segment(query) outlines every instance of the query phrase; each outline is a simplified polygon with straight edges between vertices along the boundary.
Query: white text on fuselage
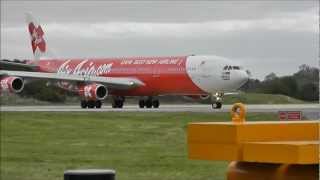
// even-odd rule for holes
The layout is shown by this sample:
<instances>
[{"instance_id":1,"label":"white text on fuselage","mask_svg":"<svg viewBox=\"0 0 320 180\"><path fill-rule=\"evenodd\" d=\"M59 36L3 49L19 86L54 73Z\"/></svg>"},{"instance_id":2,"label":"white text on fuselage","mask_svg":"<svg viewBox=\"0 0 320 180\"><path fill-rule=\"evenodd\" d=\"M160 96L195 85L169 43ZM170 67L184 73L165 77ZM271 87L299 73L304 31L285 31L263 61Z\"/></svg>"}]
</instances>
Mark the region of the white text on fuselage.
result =
<instances>
[{"instance_id":1,"label":"white text on fuselage","mask_svg":"<svg viewBox=\"0 0 320 180\"><path fill-rule=\"evenodd\" d=\"M131 60L122 60L120 64L123 65L151 65L155 64L164 65L182 65L180 64L184 61L178 58L172 59L167 58L169 59L147 59Z\"/></svg>"},{"instance_id":2,"label":"white text on fuselage","mask_svg":"<svg viewBox=\"0 0 320 180\"><path fill-rule=\"evenodd\" d=\"M88 60L81 61L80 63L75 66L75 68L71 68L70 65L72 62L73 61L69 60L65 62L58 68L57 73L60 74L70 74L86 76L98 76L100 75L109 73L111 70L113 63L102 64L98 66L94 66L96 65L92 62L88 63L87 64Z\"/></svg>"}]
</instances>

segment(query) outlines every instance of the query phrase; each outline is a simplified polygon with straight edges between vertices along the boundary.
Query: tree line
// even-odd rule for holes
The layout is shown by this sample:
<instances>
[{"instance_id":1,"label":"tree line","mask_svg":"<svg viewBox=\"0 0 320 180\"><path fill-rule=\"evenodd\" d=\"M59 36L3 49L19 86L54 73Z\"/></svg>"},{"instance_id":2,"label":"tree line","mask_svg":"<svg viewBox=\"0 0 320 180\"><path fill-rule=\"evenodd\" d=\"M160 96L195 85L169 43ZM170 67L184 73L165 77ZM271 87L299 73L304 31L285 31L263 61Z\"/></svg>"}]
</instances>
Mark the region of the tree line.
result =
<instances>
[{"instance_id":1,"label":"tree line","mask_svg":"<svg viewBox=\"0 0 320 180\"><path fill-rule=\"evenodd\" d=\"M299 67L299 71L293 74L293 75L278 77L275 73L271 73L266 76L263 81L256 79L251 79L240 89L246 92L262 93L271 94L280 94L285 95L306 101L319 101L319 68L313 67L304 64Z\"/></svg>"}]
</instances>

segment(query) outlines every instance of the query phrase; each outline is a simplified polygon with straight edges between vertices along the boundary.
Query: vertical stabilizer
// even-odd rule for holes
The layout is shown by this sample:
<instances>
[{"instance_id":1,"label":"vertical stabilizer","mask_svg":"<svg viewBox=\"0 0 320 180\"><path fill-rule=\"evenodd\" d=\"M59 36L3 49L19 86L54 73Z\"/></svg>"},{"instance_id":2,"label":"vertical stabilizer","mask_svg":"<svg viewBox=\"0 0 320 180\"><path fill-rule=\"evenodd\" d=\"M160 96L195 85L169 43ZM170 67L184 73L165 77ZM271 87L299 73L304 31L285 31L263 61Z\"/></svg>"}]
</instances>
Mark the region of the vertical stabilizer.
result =
<instances>
[{"instance_id":1,"label":"vertical stabilizer","mask_svg":"<svg viewBox=\"0 0 320 180\"><path fill-rule=\"evenodd\" d=\"M47 52L47 48L46 43L44 36L45 34L41 26L37 20L35 20L31 14L32 13L26 13L26 19L28 30L30 37L32 50L35 59L39 59L42 57L46 56Z\"/></svg>"}]
</instances>

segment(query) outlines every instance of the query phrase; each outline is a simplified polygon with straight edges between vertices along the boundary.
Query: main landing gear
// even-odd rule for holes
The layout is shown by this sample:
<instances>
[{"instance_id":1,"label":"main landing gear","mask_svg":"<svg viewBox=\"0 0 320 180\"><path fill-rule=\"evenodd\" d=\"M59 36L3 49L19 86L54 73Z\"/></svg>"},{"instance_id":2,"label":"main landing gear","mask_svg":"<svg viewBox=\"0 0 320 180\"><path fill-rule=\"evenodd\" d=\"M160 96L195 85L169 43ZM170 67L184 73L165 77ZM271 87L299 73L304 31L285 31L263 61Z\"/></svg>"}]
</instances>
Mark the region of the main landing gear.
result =
<instances>
[{"instance_id":1,"label":"main landing gear","mask_svg":"<svg viewBox=\"0 0 320 180\"><path fill-rule=\"evenodd\" d=\"M90 108L88 109L97 108L101 108L102 104L103 103L99 100L87 100L89 101L85 100L81 100L81 108Z\"/></svg>"},{"instance_id":2,"label":"main landing gear","mask_svg":"<svg viewBox=\"0 0 320 180\"><path fill-rule=\"evenodd\" d=\"M112 98L112 108L123 108L124 103L125 101L125 97L121 96L116 96Z\"/></svg>"},{"instance_id":3,"label":"main landing gear","mask_svg":"<svg viewBox=\"0 0 320 180\"><path fill-rule=\"evenodd\" d=\"M139 107L142 108L146 107L147 108L153 108L151 107L155 108L159 108L160 104L159 100L157 99L153 99L152 97L148 97L145 101L145 99L140 99L139 102Z\"/></svg>"}]
</instances>

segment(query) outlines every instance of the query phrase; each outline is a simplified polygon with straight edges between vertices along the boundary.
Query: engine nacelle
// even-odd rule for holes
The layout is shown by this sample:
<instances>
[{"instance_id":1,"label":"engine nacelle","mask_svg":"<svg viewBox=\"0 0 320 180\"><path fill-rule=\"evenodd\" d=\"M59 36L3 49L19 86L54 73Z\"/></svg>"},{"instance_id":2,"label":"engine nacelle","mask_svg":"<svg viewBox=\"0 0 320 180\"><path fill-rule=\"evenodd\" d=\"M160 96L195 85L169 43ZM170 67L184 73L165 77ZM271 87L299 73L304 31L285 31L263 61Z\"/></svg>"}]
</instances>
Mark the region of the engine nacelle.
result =
<instances>
[{"instance_id":1,"label":"engine nacelle","mask_svg":"<svg viewBox=\"0 0 320 180\"><path fill-rule=\"evenodd\" d=\"M201 95L199 96L201 100L206 100L212 97L210 96L212 95L207 94L209 95Z\"/></svg>"},{"instance_id":2,"label":"engine nacelle","mask_svg":"<svg viewBox=\"0 0 320 180\"><path fill-rule=\"evenodd\" d=\"M17 77L7 76L9 77L4 77L0 79L0 86L1 92L4 91L14 93L18 93L22 91L24 87L24 80L22 78L18 77Z\"/></svg>"},{"instance_id":3,"label":"engine nacelle","mask_svg":"<svg viewBox=\"0 0 320 180\"><path fill-rule=\"evenodd\" d=\"M88 100L102 100L106 98L108 94L108 90L107 89L104 85L98 84L92 83L94 84L83 85L79 87L79 95L83 97Z\"/></svg>"}]
</instances>

